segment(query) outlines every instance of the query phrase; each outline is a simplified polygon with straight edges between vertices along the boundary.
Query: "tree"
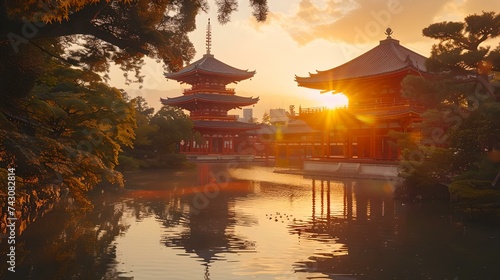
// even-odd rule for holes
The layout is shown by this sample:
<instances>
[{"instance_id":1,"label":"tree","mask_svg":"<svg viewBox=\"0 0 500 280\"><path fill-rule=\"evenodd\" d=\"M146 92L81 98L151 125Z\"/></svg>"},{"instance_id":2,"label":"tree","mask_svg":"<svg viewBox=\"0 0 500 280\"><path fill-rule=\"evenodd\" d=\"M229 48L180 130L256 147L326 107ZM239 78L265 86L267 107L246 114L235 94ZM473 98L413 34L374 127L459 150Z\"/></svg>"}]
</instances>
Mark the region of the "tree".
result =
<instances>
[{"instance_id":1,"label":"tree","mask_svg":"<svg viewBox=\"0 0 500 280\"><path fill-rule=\"evenodd\" d=\"M158 131L159 127L155 125L150 124L152 118L154 113L154 108L150 107L142 96L138 96L130 101L135 105L136 117L136 123L137 127L135 131L136 137L134 141L134 147L137 149L142 149L151 150L152 142L152 138L154 134Z\"/></svg>"},{"instance_id":2,"label":"tree","mask_svg":"<svg viewBox=\"0 0 500 280\"><path fill-rule=\"evenodd\" d=\"M492 58L498 56L498 46L494 51L488 46L480 46L483 42L500 36L500 15L493 12L484 12L480 15L470 15L465 18L464 22L444 22L432 24L428 27L423 29L423 35L441 41L432 47L430 60L428 60L428 67L432 70L437 72L448 71L461 72L474 71L483 72L492 68L497 71L500 70L500 64L493 64ZM489 69L484 69L485 66Z\"/></svg>"},{"instance_id":3,"label":"tree","mask_svg":"<svg viewBox=\"0 0 500 280\"><path fill-rule=\"evenodd\" d=\"M467 16L463 22L444 22L432 24L428 27L423 29L423 35L440 41L437 45L433 45L430 58L427 62L427 66L431 71L451 74L452 76L473 74L473 79L480 83L493 98L495 95L493 89L488 82L488 77L491 73L491 70L500 71L500 44L493 50L488 46L481 46L485 41L500 37L500 15L493 12L484 12L480 15L475 14Z\"/></svg>"},{"instance_id":4,"label":"tree","mask_svg":"<svg viewBox=\"0 0 500 280\"><path fill-rule=\"evenodd\" d=\"M272 123L270 121L270 116L269 112L265 112L263 115L262 119L262 123L264 124L268 124Z\"/></svg>"},{"instance_id":5,"label":"tree","mask_svg":"<svg viewBox=\"0 0 500 280\"><path fill-rule=\"evenodd\" d=\"M198 133L194 133L192 130L193 126L192 120L179 108L167 106L163 106L153 117L150 123L158 127L158 132L154 135L153 142L154 148L159 156L166 154L177 152L177 145L182 141L188 141L194 138L199 140L201 143L201 138Z\"/></svg>"},{"instance_id":6,"label":"tree","mask_svg":"<svg viewBox=\"0 0 500 280\"><path fill-rule=\"evenodd\" d=\"M28 1L0 0L0 44L4 53L8 48L19 54L23 45L29 43L38 47L43 51L51 53L38 44L39 39L50 38L59 38L65 49L64 58L57 53L53 55L70 63L97 72L107 72L111 62L118 64L125 71L135 71L137 81L143 81L139 71L145 55L164 62L167 71L177 71L184 62L190 61L194 55L194 48L187 35L196 28L195 17L201 11L209 11L208 0L159 0L155 1L143 0L48 0ZM227 23L232 12L237 9L237 0L216 0L220 23ZM254 16L260 21L265 20L267 15L267 0L250 0Z\"/></svg>"},{"instance_id":7,"label":"tree","mask_svg":"<svg viewBox=\"0 0 500 280\"><path fill-rule=\"evenodd\" d=\"M154 136L158 131L159 127L150 123L154 113L154 109L147 104L146 99L141 96L138 96L127 102L135 108L135 117L136 123L135 134L135 138L133 142L133 147L124 147L123 151L119 156L119 171L134 170L147 166L145 159L150 158L155 154L154 151L153 140Z\"/></svg>"},{"instance_id":8,"label":"tree","mask_svg":"<svg viewBox=\"0 0 500 280\"><path fill-rule=\"evenodd\" d=\"M134 137L135 115L133 107L124 100L120 91L103 84L98 74L90 74L80 70L70 68L50 58L45 65L45 73L37 78L34 88L27 97L19 100L15 107L15 113L5 111L1 114L0 151L2 169L8 166L16 167L20 190L28 190L32 188L42 189L55 183L69 189L72 196L85 207L89 205L85 197L86 192L102 182L108 182L123 187L122 174L113 170L118 163L118 156L122 146L131 146Z\"/></svg>"},{"instance_id":9,"label":"tree","mask_svg":"<svg viewBox=\"0 0 500 280\"><path fill-rule=\"evenodd\" d=\"M419 127L421 134L406 138L399 135L400 148L406 145L401 166L402 174L406 179L407 188L419 188L426 184L431 185L440 182L452 182L452 185L467 179L467 186L474 188L484 188L485 180L491 182L495 177L495 172L500 166L500 162L491 159L491 154L500 149L500 103L498 97L500 90L499 81L495 80L491 70L500 69L498 58L500 47L491 50L490 46L482 45L500 36L500 16L493 12L483 12L483 14L467 16L464 22L445 22L433 24L423 30L424 35L440 41L432 47L431 57L427 60L427 69L435 74L432 79L413 76L406 77L403 81L403 96L415 99L429 109L422 115L423 120ZM481 173L484 181L471 181L480 169L490 171Z\"/></svg>"},{"instance_id":10,"label":"tree","mask_svg":"<svg viewBox=\"0 0 500 280\"><path fill-rule=\"evenodd\" d=\"M163 62L167 71L176 70L194 57L194 49L186 34L195 29L195 18L198 13L208 9L208 2L204 0L43 0L0 0L0 92L4 101L0 105L0 164L4 167L9 165L24 166L16 174L21 178L20 187L24 181L42 188L55 182L69 188L73 196L84 202L85 192L104 180L120 184L124 183L119 172L114 171L117 161L117 157L123 146L130 146L134 137L136 112L133 108L133 102L126 102L121 92L104 84L96 73L103 74L105 80L111 62L120 66L130 83L129 72L135 72L135 81L142 82L140 70L145 55ZM227 22L232 11L237 8L235 0L216 0L221 23ZM250 0L257 20L264 20L267 13L267 0ZM152 117L150 112L139 110L140 123ZM144 145L151 144L142 137ZM141 132L149 137L150 131Z\"/></svg>"}]
</instances>

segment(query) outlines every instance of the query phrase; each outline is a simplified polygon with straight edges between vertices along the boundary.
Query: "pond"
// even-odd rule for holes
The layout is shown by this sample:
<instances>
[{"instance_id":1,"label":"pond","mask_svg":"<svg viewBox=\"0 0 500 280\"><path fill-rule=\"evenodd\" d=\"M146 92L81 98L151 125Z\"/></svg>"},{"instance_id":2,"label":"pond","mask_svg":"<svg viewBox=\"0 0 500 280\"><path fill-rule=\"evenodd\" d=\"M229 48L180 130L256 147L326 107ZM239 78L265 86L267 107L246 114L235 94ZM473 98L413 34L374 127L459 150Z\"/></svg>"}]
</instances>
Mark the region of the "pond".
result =
<instances>
[{"instance_id":1,"label":"pond","mask_svg":"<svg viewBox=\"0 0 500 280\"><path fill-rule=\"evenodd\" d=\"M94 211L84 213L56 209L33 223L18 239L16 273L7 273L3 263L0 278L25 279L369 279L500 279L500 235L498 230L478 227L464 226L450 215L450 204L441 202L408 204L393 199L393 182L310 177L275 173L271 167L249 166L233 163L223 164L199 164L195 170L172 171L166 170L142 171L126 173L126 189L118 191L107 191L93 195Z\"/></svg>"}]
</instances>

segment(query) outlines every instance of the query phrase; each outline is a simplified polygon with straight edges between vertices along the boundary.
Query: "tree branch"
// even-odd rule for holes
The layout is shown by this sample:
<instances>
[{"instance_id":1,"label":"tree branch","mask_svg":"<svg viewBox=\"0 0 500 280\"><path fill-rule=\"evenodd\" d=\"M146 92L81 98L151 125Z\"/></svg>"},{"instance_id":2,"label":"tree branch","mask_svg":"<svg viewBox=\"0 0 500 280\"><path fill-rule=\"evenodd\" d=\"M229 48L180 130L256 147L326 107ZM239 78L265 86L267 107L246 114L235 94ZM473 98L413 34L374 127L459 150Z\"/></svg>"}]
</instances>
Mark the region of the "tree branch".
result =
<instances>
[{"instance_id":1,"label":"tree branch","mask_svg":"<svg viewBox=\"0 0 500 280\"><path fill-rule=\"evenodd\" d=\"M107 42L122 49L129 50L147 55L149 55L149 51L143 48L142 47L139 42L127 39L119 38L113 34L97 27L91 24L86 28L86 35L91 35L99 39Z\"/></svg>"},{"instance_id":2,"label":"tree branch","mask_svg":"<svg viewBox=\"0 0 500 280\"><path fill-rule=\"evenodd\" d=\"M92 22L96 15L100 13L107 4L106 1L102 1L95 5L89 5L81 10L70 15L70 20L57 23L45 24L40 22L18 21L11 20L7 18L6 14L0 14L0 43L10 43L16 50L21 43L26 43L33 40L44 38L50 38L67 36L80 34L83 35L91 35L99 39L121 48L148 55L149 51L143 48L139 42L132 40L118 37L113 34L95 26ZM4 0L0 1L0 12L4 12Z\"/></svg>"},{"instance_id":3,"label":"tree branch","mask_svg":"<svg viewBox=\"0 0 500 280\"><path fill-rule=\"evenodd\" d=\"M70 59L66 59L58 55L52 53L43 48L39 45L33 41L30 41L30 43L39 49L43 52L47 54L52 57L67 63L74 66L79 66L77 61L72 60Z\"/></svg>"}]
</instances>

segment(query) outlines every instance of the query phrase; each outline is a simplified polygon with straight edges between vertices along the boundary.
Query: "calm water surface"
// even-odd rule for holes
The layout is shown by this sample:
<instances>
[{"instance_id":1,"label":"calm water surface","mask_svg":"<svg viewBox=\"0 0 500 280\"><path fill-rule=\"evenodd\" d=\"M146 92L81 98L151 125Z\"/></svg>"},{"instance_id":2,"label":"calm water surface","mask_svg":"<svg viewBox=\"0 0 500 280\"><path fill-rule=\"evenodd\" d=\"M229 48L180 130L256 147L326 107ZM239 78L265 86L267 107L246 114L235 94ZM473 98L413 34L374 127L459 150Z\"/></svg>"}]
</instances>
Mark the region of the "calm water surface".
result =
<instances>
[{"instance_id":1,"label":"calm water surface","mask_svg":"<svg viewBox=\"0 0 500 280\"><path fill-rule=\"evenodd\" d=\"M450 205L442 203L407 205L392 199L393 185L383 181L321 179L274 173L270 167L245 167L240 164L200 164L196 170L180 171L142 171L127 174L126 190L96 194L95 209L92 213L78 213L59 210L52 212L35 222L18 240L18 264L15 279L345 279L500 279L500 233L492 229L465 227L450 217ZM7 278L12 275L2 270L0 276Z\"/></svg>"}]
</instances>

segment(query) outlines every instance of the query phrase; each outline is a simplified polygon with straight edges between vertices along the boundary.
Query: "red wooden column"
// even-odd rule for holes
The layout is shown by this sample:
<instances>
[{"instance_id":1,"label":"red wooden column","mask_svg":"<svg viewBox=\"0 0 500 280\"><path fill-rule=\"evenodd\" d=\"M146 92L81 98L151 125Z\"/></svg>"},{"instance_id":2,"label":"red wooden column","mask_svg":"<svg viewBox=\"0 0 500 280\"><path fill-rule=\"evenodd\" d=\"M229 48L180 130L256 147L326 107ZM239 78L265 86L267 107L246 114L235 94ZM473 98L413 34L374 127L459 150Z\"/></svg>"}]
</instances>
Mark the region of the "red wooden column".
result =
<instances>
[{"instance_id":1,"label":"red wooden column","mask_svg":"<svg viewBox=\"0 0 500 280\"><path fill-rule=\"evenodd\" d=\"M326 131L323 131L323 133L321 143L321 157L326 157Z\"/></svg>"},{"instance_id":2,"label":"red wooden column","mask_svg":"<svg viewBox=\"0 0 500 280\"><path fill-rule=\"evenodd\" d=\"M221 145L222 147L221 154L225 155L227 150L226 144L225 142L226 138L226 134L223 134L222 139L222 145Z\"/></svg>"},{"instance_id":3,"label":"red wooden column","mask_svg":"<svg viewBox=\"0 0 500 280\"><path fill-rule=\"evenodd\" d=\"M350 131L348 129L346 132L346 158L350 159L351 158L352 158L353 153L352 140L352 136Z\"/></svg>"},{"instance_id":4,"label":"red wooden column","mask_svg":"<svg viewBox=\"0 0 500 280\"><path fill-rule=\"evenodd\" d=\"M327 130L326 141L326 152L325 157L329 158L331 154L331 147L330 134L331 136L330 130Z\"/></svg>"},{"instance_id":5,"label":"red wooden column","mask_svg":"<svg viewBox=\"0 0 500 280\"><path fill-rule=\"evenodd\" d=\"M375 127L373 126L371 127L370 140L370 157L371 159L375 159L376 157L376 153L375 155L376 149L375 132Z\"/></svg>"},{"instance_id":6,"label":"red wooden column","mask_svg":"<svg viewBox=\"0 0 500 280\"><path fill-rule=\"evenodd\" d=\"M209 154L212 153L212 141L213 135L211 134L209 139L208 148L208 152Z\"/></svg>"}]
</instances>

